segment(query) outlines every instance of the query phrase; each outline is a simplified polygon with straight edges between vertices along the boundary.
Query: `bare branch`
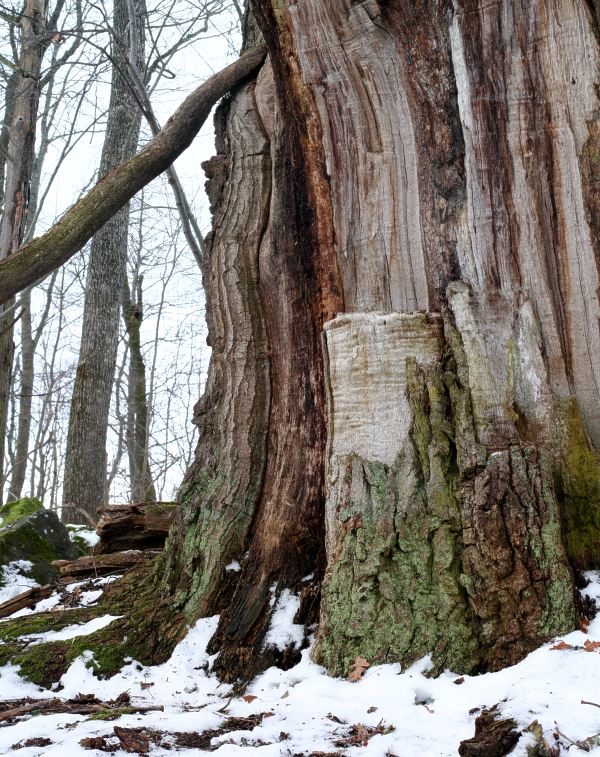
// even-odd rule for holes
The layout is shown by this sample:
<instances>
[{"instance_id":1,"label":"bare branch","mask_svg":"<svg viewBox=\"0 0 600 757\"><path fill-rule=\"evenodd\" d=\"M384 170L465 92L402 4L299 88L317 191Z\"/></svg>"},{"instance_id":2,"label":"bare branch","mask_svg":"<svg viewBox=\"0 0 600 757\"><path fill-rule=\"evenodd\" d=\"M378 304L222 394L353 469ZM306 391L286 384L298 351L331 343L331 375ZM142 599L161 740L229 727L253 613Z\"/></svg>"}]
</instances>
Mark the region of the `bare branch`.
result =
<instances>
[{"instance_id":1,"label":"bare branch","mask_svg":"<svg viewBox=\"0 0 600 757\"><path fill-rule=\"evenodd\" d=\"M131 159L123 163L103 177L87 195L68 210L62 218L47 233L28 244L0 264L0 305L6 302L14 295L67 261L122 207L144 186L163 172L191 143L206 120L214 104L234 86L258 68L266 57L266 47L260 46L242 55L239 59L211 77L188 97L169 119L158 135Z\"/></svg>"}]
</instances>

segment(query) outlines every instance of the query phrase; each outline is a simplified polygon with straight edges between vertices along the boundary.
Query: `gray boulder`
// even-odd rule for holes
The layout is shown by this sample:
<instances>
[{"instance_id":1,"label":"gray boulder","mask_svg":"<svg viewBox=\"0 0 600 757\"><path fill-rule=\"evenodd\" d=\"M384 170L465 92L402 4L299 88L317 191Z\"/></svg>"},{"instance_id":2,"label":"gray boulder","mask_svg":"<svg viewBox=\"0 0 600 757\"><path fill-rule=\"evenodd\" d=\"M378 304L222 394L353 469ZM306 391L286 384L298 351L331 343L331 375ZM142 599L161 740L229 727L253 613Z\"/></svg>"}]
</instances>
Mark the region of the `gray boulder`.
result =
<instances>
[{"instance_id":1,"label":"gray boulder","mask_svg":"<svg viewBox=\"0 0 600 757\"><path fill-rule=\"evenodd\" d=\"M41 509L6 525L0 525L0 566L19 560L26 560L32 562L32 567L27 573L41 584L47 583L58 575L57 570L49 563L58 559L76 559L77 551L70 539L68 531L53 511Z\"/></svg>"}]
</instances>

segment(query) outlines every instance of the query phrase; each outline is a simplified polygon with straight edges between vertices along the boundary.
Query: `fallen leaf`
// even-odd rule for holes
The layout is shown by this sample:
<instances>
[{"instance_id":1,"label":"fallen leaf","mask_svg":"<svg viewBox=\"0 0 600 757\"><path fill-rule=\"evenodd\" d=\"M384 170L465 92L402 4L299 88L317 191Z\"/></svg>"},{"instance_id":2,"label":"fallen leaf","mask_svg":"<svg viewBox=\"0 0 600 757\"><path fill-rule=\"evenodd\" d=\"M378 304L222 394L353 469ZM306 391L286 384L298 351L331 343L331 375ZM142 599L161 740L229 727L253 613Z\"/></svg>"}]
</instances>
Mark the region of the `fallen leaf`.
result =
<instances>
[{"instance_id":1,"label":"fallen leaf","mask_svg":"<svg viewBox=\"0 0 600 757\"><path fill-rule=\"evenodd\" d=\"M592 641L588 639L588 640L585 641L584 646L585 651L592 652L600 648L600 641Z\"/></svg>"},{"instance_id":2,"label":"fallen leaf","mask_svg":"<svg viewBox=\"0 0 600 757\"><path fill-rule=\"evenodd\" d=\"M371 714L377 711L378 708L374 706L372 706L368 708L367 713L370 714Z\"/></svg>"},{"instance_id":3,"label":"fallen leaf","mask_svg":"<svg viewBox=\"0 0 600 757\"><path fill-rule=\"evenodd\" d=\"M257 698L257 696L251 695L245 695L241 697L245 702L250 703L256 700Z\"/></svg>"},{"instance_id":4,"label":"fallen leaf","mask_svg":"<svg viewBox=\"0 0 600 757\"><path fill-rule=\"evenodd\" d=\"M349 669L348 677L349 681L354 682L359 681L363 676L367 668L370 667L370 663L362 657L357 656L352 664Z\"/></svg>"},{"instance_id":5,"label":"fallen leaf","mask_svg":"<svg viewBox=\"0 0 600 757\"><path fill-rule=\"evenodd\" d=\"M453 681L454 684L459 685L463 684L465 679L464 677L460 677L454 680Z\"/></svg>"},{"instance_id":6,"label":"fallen leaf","mask_svg":"<svg viewBox=\"0 0 600 757\"><path fill-rule=\"evenodd\" d=\"M583 633L587 633L589 628L590 621L586 618L580 615L579 620L580 629Z\"/></svg>"},{"instance_id":7,"label":"fallen leaf","mask_svg":"<svg viewBox=\"0 0 600 757\"><path fill-rule=\"evenodd\" d=\"M562 650L573 649L572 645L568 644L562 640L555 645L549 648L552 650Z\"/></svg>"}]
</instances>

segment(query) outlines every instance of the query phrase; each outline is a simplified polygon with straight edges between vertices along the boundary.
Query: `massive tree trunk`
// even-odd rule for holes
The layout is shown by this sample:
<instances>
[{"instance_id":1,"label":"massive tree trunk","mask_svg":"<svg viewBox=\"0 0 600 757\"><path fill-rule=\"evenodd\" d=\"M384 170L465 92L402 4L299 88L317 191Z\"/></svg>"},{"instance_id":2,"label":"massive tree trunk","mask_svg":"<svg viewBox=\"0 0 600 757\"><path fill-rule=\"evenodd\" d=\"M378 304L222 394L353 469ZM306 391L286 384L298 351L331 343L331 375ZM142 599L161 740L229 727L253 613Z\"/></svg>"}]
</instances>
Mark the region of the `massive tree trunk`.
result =
<instances>
[{"instance_id":1,"label":"massive tree trunk","mask_svg":"<svg viewBox=\"0 0 600 757\"><path fill-rule=\"evenodd\" d=\"M344 673L355 656L406 663L431 652L434 665L470 673L511 664L542 641L577 626L573 572L600 563L600 406L598 402L600 209L599 30L593 6L584 0L489 0L484 4L471 0L252 0L255 16L270 53L259 73L241 83L217 112L217 156L206 165L214 217L204 268L211 357L206 393L195 409L201 440L181 490L181 509L163 554L145 584L131 580L135 600L124 626L127 654L164 658L192 621L205 614L222 613L212 647L220 652L215 667L228 680L251 675L270 663L292 664L303 642L296 626L287 641L271 631L274 616L293 616L309 630L319 622L314 657L334 673ZM249 17L245 43L253 45L260 34Z\"/></svg>"},{"instance_id":2,"label":"massive tree trunk","mask_svg":"<svg viewBox=\"0 0 600 757\"><path fill-rule=\"evenodd\" d=\"M212 644L222 676L248 676L275 660L288 664L297 657L297 641L279 649L269 634L270 620L283 603L296 605L298 622L314 622L320 594L315 658L340 674L358 654L372 662L403 661L432 652L435 666L473 672L513 663L542 641L576 626L573 572L600 562L600 466L594 446L600 444L599 206L598 25L591 6L583 0L408 2L404 0L307 0L303 2L254 0L254 12L271 54L257 77L235 91L216 116L218 155L206 165L214 216L204 276L212 353L207 389L195 413L200 435L196 458L182 489L182 510L158 570L164 601L185 620L221 611L221 623Z\"/></svg>"},{"instance_id":3,"label":"massive tree trunk","mask_svg":"<svg viewBox=\"0 0 600 757\"><path fill-rule=\"evenodd\" d=\"M70 410L63 494L63 518L66 522L85 523L85 512L94 522L97 518L97 508L107 502L107 435L110 404L116 366L119 332L121 294L127 270L129 208L126 204L95 234L91 246L87 277L80 351ZM134 54L133 64L143 73L145 58L144 50L145 4L142 0L134 1L136 19L133 34L129 35L130 23L127 0L114 0L113 67L108 121L100 166L101 176L134 155L138 144L142 113L133 90L134 85L127 77L127 60Z\"/></svg>"}]
</instances>

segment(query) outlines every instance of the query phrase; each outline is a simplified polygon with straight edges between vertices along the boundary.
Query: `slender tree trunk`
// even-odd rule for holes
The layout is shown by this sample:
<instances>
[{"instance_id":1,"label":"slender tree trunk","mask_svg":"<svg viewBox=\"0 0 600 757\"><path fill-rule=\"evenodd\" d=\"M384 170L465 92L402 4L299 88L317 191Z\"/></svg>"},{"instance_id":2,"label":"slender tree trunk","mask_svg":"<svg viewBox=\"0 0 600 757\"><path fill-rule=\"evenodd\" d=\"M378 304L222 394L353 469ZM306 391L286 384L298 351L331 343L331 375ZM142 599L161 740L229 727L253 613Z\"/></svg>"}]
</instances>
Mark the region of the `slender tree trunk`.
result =
<instances>
[{"instance_id":1,"label":"slender tree trunk","mask_svg":"<svg viewBox=\"0 0 600 757\"><path fill-rule=\"evenodd\" d=\"M127 389L127 428L126 432L131 488L131 503L156 502L156 493L149 464L148 445L148 407L146 387L146 372L141 343L141 327L143 319L142 278L136 275L133 299L126 277L124 281L122 297L123 317L128 338L129 363Z\"/></svg>"},{"instance_id":2,"label":"slender tree trunk","mask_svg":"<svg viewBox=\"0 0 600 757\"><path fill-rule=\"evenodd\" d=\"M7 501L16 501L21 495L26 475L29 447L29 440L31 424L32 401L34 384L34 343L32 331L31 298L30 292L26 291L20 298L21 353L19 407L16 442L14 452L14 465L12 471L10 485L8 490Z\"/></svg>"},{"instance_id":3,"label":"slender tree trunk","mask_svg":"<svg viewBox=\"0 0 600 757\"><path fill-rule=\"evenodd\" d=\"M120 296L126 274L129 210L126 204L100 230L93 238L88 266L80 353L70 411L63 496L63 518L70 522L82 522L82 509L95 520L97 508L107 501L107 435L109 411L116 365L119 330ZM145 8L144 0L136 0L135 6L138 17L137 39L128 39L129 20L127 0L115 0L113 24L113 67L109 115L99 173L102 177L118 164L132 157L136 151L141 121L141 112L127 79L128 52L133 46L137 56L136 64L143 72Z\"/></svg>"},{"instance_id":4,"label":"slender tree trunk","mask_svg":"<svg viewBox=\"0 0 600 757\"><path fill-rule=\"evenodd\" d=\"M10 86L7 95L13 97L13 103L5 110L13 116L9 133L3 197L4 205L0 227L0 263L18 250L23 239L29 204L29 188L34 160L36 123L40 91L40 81L42 60L46 46L44 36L46 17L46 5L44 0L27 0L20 21L21 34L20 45L19 71L12 92ZM0 314L0 483L5 484L2 472L3 467L9 397L12 379L14 310L10 301L4 305Z\"/></svg>"}]
</instances>

